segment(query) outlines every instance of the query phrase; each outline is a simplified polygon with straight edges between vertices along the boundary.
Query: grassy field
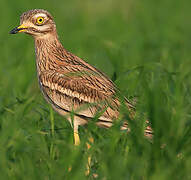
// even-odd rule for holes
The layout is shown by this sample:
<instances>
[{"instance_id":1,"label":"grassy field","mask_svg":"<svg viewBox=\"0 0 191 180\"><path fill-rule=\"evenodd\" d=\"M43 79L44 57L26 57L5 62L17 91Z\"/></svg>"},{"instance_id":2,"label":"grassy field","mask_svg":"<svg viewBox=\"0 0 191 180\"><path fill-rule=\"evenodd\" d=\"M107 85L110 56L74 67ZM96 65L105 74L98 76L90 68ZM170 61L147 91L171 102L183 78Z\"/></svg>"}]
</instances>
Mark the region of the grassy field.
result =
<instances>
[{"instance_id":1,"label":"grassy field","mask_svg":"<svg viewBox=\"0 0 191 180\"><path fill-rule=\"evenodd\" d=\"M0 179L19 179L57 180L66 179L78 180L83 179L93 179L93 173L98 173L98 179L110 180L133 179L191 179L191 19L190 9L191 4L189 0L182 1L178 0L162 0L158 1L150 0L75 0L65 1L57 0L9 1L1 0L0 7L1 26L0 31L0 141ZM48 9L55 18L59 36L65 47L67 49L103 71L114 81L124 95L130 99L136 97L138 101L137 106L137 115L134 121L130 123L131 133L127 135L116 126L107 130L98 128L92 123L85 127L80 128L81 143L80 147L74 147L72 129L67 121L52 110L42 97L38 85L36 74L34 46L32 38L23 34L13 36L8 34L11 29L19 24L19 16L25 11L34 8ZM143 137L144 121L147 115L150 119L154 132L154 137L152 143ZM92 155L92 164L90 176L84 176L88 155ZM88 153L86 147L86 142L91 135L96 140ZM68 172L70 165L72 170Z\"/></svg>"}]
</instances>

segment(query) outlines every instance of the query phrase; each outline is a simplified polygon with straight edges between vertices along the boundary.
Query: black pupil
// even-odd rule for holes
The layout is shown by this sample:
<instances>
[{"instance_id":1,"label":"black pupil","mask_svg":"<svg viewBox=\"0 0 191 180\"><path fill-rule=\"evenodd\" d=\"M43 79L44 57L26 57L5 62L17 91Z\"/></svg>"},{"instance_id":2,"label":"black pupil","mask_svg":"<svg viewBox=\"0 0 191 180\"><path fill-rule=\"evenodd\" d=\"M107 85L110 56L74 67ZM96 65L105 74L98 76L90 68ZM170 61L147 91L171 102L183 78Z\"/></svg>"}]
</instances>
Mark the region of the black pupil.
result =
<instances>
[{"instance_id":1,"label":"black pupil","mask_svg":"<svg viewBox=\"0 0 191 180\"><path fill-rule=\"evenodd\" d=\"M42 22L42 18L41 19L40 17L39 22Z\"/></svg>"}]
</instances>

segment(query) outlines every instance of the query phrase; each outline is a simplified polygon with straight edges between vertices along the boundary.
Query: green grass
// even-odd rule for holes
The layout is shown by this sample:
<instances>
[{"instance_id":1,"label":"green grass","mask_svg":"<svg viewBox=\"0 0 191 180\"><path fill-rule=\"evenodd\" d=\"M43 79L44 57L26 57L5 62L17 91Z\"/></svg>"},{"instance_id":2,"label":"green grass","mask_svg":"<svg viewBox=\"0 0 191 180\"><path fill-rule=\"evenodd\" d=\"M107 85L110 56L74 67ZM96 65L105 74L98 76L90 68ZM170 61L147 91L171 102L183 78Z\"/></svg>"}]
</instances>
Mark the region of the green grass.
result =
<instances>
[{"instance_id":1,"label":"green grass","mask_svg":"<svg viewBox=\"0 0 191 180\"><path fill-rule=\"evenodd\" d=\"M191 26L190 1L168 0L153 1L149 0L89 0L53 1L43 0L23 1L8 1L2 0L0 4L1 27L0 32L0 156L0 179L37 179L42 180L73 179L92 179L92 173L97 173L99 179L191 179L191 45ZM131 130L130 134L120 131L117 126L107 130L98 128L92 123L85 128L80 128L80 134L82 142L79 147L74 147L72 129L65 119L52 111L41 95L37 82L35 62L34 46L32 38L23 34L14 36L7 34L11 29L19 24L19 16L25 11L34 8L44 8L51 12L55 18L59 35L66 49L83 58L91 64L105 72L109 77L113 79L123 94L128 98L137 97L137 115L134 121L130 122ZM151 120L155 135L152 143L143 137L143 122L146 116ZM89 177L85 177L84 172L86 168L88 154L92 156L92 162L91 173ZM85 143L91 135L95 140L90 151L87 152ZM72 172L66 171L72 165Z\"/></svg>"}]
</instances>

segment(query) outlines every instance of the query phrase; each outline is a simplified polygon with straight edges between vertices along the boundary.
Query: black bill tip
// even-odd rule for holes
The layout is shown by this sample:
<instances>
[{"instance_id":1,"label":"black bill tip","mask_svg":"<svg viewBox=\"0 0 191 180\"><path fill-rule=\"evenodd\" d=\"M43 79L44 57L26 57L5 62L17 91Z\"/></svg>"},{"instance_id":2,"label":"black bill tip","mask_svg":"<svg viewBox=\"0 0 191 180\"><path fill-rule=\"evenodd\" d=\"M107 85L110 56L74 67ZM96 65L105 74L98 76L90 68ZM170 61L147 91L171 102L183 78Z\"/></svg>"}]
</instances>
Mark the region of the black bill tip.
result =
<instances>
[{"instance_id":1,"label":"black bill tip","mask_svg":"<svg viewBox=\"0 0 191 180\"><path fill-rule=\"evenodd\" d=\"M18 33L20 29L18 29L18 26L16 27L9 32L10 34L14 34Z\"/></svg>"},{"instance_id":2,"label":"black bill tip","mask_svg":"<svg viewBox=\"0 0 191 180\"><path fill-rule=\"evenodd\" d=\"M21 31L22 30L27 29L25 28L18 28L21 26L18 26L16 27L9 32L11 34L15 34Z\"/></svg>"}]
</instances>

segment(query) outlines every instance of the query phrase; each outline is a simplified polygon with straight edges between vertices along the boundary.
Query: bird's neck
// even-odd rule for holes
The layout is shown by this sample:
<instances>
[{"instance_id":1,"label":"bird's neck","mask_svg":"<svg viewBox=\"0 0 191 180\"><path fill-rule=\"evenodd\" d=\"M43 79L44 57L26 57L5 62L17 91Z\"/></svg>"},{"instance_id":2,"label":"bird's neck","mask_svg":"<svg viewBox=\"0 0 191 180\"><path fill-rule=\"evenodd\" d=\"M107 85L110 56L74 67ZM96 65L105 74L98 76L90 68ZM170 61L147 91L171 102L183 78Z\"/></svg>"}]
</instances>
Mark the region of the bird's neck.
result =
<instances>
[{"instance_id":1,"label":"bird's neck","mask_svg":"<svg viewBox=\"0 0 191 180\"><path fill-rule=\"evenodd\" d=\"M62 45L59 40L58 37L57 33L47 33L47 34L40 36L34 36L35 44L35 48L41 48L41 50L43 50L47 48L50 48L51 46L56 47L62 46Z\"/></svg>"},{"instance_id":2,"label":"bird's neck","mask_svg":"<svg viewBox=\"0 0 191 180\"><path fill-rule=\"evenodd\" d=\"M34 37L35 45L36 62L39 73L45 71L49 70L50 67L49 66L50 63L48 62L54 60L55 59L51 57L55 54L53 53L59 49L63 49L63 47L58 38L57 34L47 34L40 37Z\"/></svg>"}]
</instances>

